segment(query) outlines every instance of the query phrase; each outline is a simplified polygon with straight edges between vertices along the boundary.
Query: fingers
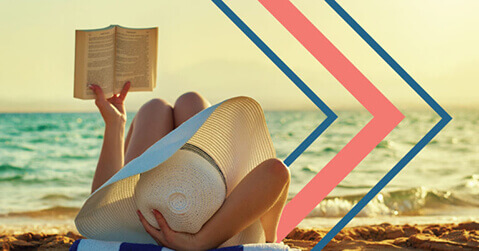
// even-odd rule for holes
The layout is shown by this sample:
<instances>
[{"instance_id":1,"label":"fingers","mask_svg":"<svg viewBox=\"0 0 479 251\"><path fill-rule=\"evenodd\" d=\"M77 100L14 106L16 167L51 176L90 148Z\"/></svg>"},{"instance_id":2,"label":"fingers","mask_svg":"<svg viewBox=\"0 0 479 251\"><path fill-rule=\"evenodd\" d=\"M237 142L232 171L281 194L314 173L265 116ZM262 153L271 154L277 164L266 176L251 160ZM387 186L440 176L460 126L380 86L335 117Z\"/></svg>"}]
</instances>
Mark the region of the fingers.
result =
<instances>
[{"instance_id":1,"label":"fingers","mask_svg":"<svg viewBox=\"0 0 479 251\"><path fill-rule=\"evenodd\" d=\"M160 231L149 224L144 217L140 211L138 209L137 213L140 219L140 221L143 225L145 229L150 235L155 236L158 234L159 234Z\"/></svg>"},{"instance_id":2,"label":"fingers","mask_svg":"<svg viewBox=\"0 0 479 251\"><path fill-rule=\"evenodd\" d=\"M106 100L103 92L100 86L94 84L90 84L88 87L94 91L96 97L95 102L98 107L102 106Z\"/></svg>"},{"instance_id":3,"label":"fingers","mask_svg":"<svg viewBox=\"0 0 479 251\"><path fill-rule=\"evenodd\" d=\"M91 84L87 86L91 89L92 89L95 94L97 102L101 104L103 100L106 100L110 102L113 101L123 101L126 97L131 85L130 81L126 82L121 91L120 94L113 94L113 96L107 99L106 98L103 92L101 87L95 84Z\"/></svg>"},{"instance_id":4,"label":"fingers","mask_svg":"<svg viewBox=\"0 0 479 251\"><path fill-rule=\"evenodd\" d=\"M131 84L129 80L128 82L126 82L119 96L120 99L123 100L125 99Z\"/></svg>"},{"instance_id":5,"label":"fingers","mask_svg":"<svg viewBox=\"0 0 479 251\"><path fill-rule=\"evenodd\" d=\"M103 92L100 86L99 86L95 84L91 84L87 86L91 89L92 89L95 94L97 98L104 99L105 99L105 97Z\"/></svg>"},{"instance_id":6,"label":"fingers","mask_svg":"<svg viewBox=\"0 0 479 251\"><path fill-rule=\"evenodd\" d=\"M160 229L165 233L169 233L173 231L168 225L166 221L162 215L158 210L154 209L153 208L153 213L158 223Z\"/></svg>"},{"instance_id":7,"label":"fingers","mask_svg":"<svg viewBox=\"0 0 479 251\"><path fill-rule=\"evenodd\" d=\"M153 208L153 213L157 221L162 233L162 243L165 243L165 245L170 244L168 243L172 242L172 239L174 232L169 226L166 221L162 215L158 210L154 209Z\"/></svg>"},{"instance_id":8,"label":"fingers","mask_svg":"<svg viewBox=\"0 0 479 251\"><path fill-rule=\"evenodd\" d=\"M149 235L153 237L158 244L165 246L166 242L163 234L162 231L157 229L150 225L139 210L137 210L137 213L144 228Z\"/></svg>"}]
</instances>

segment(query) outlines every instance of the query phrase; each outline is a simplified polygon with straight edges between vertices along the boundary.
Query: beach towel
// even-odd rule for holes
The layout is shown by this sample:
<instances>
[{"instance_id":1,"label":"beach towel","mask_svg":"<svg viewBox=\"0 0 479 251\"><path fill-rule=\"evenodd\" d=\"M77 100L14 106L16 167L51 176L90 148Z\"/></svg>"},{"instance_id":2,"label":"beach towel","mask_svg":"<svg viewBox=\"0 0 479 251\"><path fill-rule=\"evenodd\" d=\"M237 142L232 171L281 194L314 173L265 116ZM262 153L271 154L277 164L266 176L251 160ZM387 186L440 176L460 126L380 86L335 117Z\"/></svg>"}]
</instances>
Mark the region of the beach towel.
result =
<instances>
[{"instance_id":1,"label":"beach towel","mask_svg":"<svg viewBox=\"0 0 479 251\"><path fill-rule=\"evenodd\" d=\"M172 249L152 244L139 244L123 242L102 241L90 239L81 239L74 242L72 246L70 247L70 251L90 251L94 250L117 251L131 251L135 250L154 251L172 251ZM297 249L292 249L285 245L281 243L261 243L257 244L247 244L220 248L211 250L226 251L251 251L274 250L299 250Z\"/></svg>"}]
</instances>

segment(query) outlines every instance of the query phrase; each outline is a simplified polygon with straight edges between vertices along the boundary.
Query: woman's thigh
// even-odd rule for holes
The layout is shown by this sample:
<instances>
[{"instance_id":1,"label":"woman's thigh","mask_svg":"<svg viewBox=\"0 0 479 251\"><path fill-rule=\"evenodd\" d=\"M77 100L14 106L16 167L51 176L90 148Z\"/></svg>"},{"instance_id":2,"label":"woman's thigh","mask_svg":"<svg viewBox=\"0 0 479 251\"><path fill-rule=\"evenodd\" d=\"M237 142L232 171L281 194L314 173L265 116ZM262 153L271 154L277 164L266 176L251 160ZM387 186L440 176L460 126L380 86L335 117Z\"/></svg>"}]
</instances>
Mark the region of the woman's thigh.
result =
<instances>
[{"instance_id":1,"label":"woman's thigh","mask_svg":"<svg viewBox=\"0 0 479 251\"><path fill-rule=\"evenodd\" d=\"M172 106L167 102L161 99L152 99L143 105L139 110L132 121L125 143L125 165L133 159L137 157L157 141L174 129L175 125Z\"/></svg>"}]
</instances>

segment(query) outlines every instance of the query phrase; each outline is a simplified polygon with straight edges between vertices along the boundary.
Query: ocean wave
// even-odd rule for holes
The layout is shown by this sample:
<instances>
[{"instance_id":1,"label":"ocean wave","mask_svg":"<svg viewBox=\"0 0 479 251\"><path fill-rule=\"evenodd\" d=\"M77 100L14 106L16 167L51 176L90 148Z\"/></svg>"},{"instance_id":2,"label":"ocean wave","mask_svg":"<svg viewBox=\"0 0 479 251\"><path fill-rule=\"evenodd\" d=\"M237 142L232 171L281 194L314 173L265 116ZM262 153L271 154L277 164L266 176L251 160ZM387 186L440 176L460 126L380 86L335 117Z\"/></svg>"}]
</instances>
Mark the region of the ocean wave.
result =
<instances>
[{"instance_id":1,"label":"ocean wave","mask_svg":"<svg viewBox=\"0 0 479 251\"><path fill-rule=\"evenodd\" d=\"M26 174L29 169L24 168L12 165L11 165L7 163L5 164L1 164L0 167L0 182L16 182L23 179L24 175Z\"/></svg>"},{"instance_id":2,"label":"ocean wave","mask_svg":"<svg viewBox=\"0 0 479 251\"><path fill-rule=\"evenodd\" d=\"M467 190L473 190L477 191L478 194L479 192L479 174L474 174L466 176L462 179L460 184L456 185L457 190L458 189Z\"/></svg>"},{"instance_id":3,"label":"ocean wave","mask_svg":"<svg viewBox=\"0 0 479 251\"><path fill-rule=\"evenodd\" d=\"M27 132L40 132L44 131L51 130L59 129L59 126L55 124L41 124L39 125L34 126L30 126L18 127L19 132L20 131Z\"/></svg>"},{"instance_id":4,"label":"ocean wave","mask_svg":"<svg viewBox=\"0 0 479 251\"><path fill-rule=\"evenodd\" d=\"M383 149L390 149L394 148L395 143L392 141L388 140L384 140L380 142L376 147L376 148Z\"/></svg>"},{"instance_id":5,"label":"ocean wave","mask_svg":"<svg viewBox=\"0 0 479 251\"><path fill-rule=\"evenodd\" d=\"M13 185L36 184L49 184L59 186L68 186L72 180L66 178L63 173L50 173L50 175L46 175L42 172L38 172L38 171L29 167L20 167L8 164L0 164L0 183L4 182L9 183ZM78 179L77 181L79 182L82 180Z\"/></svg>"},{"instance_id":6,"label":"ocean wave","mask_svg":"<svg viewBox=\"0 0 479 251\"><path fill-rule=\"evenodd\" d=\"M94 157L87 154L61 154L57 156L53 156L61 159L88 159Z\"/></svg>"},{"instance_id":7,"label":"ocean wave","mask_svg":"<svg viewBox=\"0 0 479 251\"><path fill-rule=\"evenodd\" d=\"M358 215L360 217L371 217L383 215L400 216L422 215L424 211L450 207L452 206L465 207L479 207L479 201L473 199L469 196L465 196L453 193L449 191L443 191L421 188L415 188L389 192L384 192L379 194L372 200L365 207ZM327 198L323 201L309 213L308 217L342 217L348 213L354 206L365 194L353 195Z\"/></svg>"},{"instance_id":8,"label":"ocean wave","mask_svg":"<svg viewBox=\"0 0 479 251\"><path fill-rule=\"evenodd\" d=\"M1 164L0 167L0 175L1 173L10 172L22 172L22 173L26 171L24 168L8 164L8 163L4 164Z\"/></svg>"},{"instance_id":9,"label":"ocean wave","mask_svg":"<svg viewBox=\"0 0 479 251\"><path fill-rule=\"evenodd\" d=\"M18 212L12 212L4 214L0 214L0 218L5 217L30 217L34 218L43 217L48 217L61 218L66 217L70 218L75 217L75 216L78 212L80 208L74 207L70 207L57 206L53 207L47 208L46 209Z\"/></svg>"},{"instance_id":10,"label":"ocean wave","mask_svg":"<svg viewBox=\"0 0 479 251\"><path fill-rule=\"evenodd\" d=\"M0 138L0 143L6 143L4 142L11 143L11 140L13 139L9 138Z\"/></svg>"},{"instance_id":11,"label":"ocean wave","mask_svg":"<svg viewBox=\"0 0 479 251\"><path fill-rule=\"evenodd\" d=\"M39 199L49 201L66 200L75 200L75 198L74 197L63 194L46 194Z\"/></svg>"},{"instance_id":12,"label":"ocean wave","mask_svg":"<svg viewBox=\"0 0 479 251\"><path fill-rule=\"evenodd\" d=\"M72 181L70 178L58 177L48 177L44 175L33 175L25 174L23 175L19 175L15 177L13 176L0 178L0 182L10 182L14 186L22 186L35 184L36 185L40 185L60 187L66 187L71 185ZM83 181L79 180L74 182L83 183L88 183ZM22 188L25 189L30 189L28 188Z\"/></svg>"},{"instance_id":13,"label":"ocean wave","mask_svg":"<svg viewBox=\"0 0 479 251\"><path fill-rule=\"evenodd\" d=\"M12 144L12 142L4 142L6 143L2 145L2 149L3 148L11 150L22 150L30 152L32 152L36 149L34 147L30 146L16 144Z\"/></svg>"},{"instance_id":14,"label":"ocean wave","mask_svg":"<svg viewBox=\"0 0 479 251\"><path fill-rule=\"evenodd\" d=\"M59 136L55 136L53 137L49 135L48 136L36 138L30 139L27 141L30 143L38 144L45 143L54 144L58 144L61 138Z\"/></svg>"},{"instance_id":15,"label":"ocean wave","mask_svg":"<svg viewBox=\"0 0 479 251\"><path fill-rule=\"evenodd\" d=\"M81 138L86 139L102 139L103 137L103 135L102 134L92 133L84 133L86 134L82 134L81 137Z\"/></svg>"},{"instance_id":16,"label":"ocean wave","mask_svg":"<svg viewBox=\"0 0 479 251\"><path fill-rule=\"evenodd\" d=\"M23 175L12 175L10 176L3 176L5 177L0 176L0 182L10 182L20 180L23 178Z\"/></svg>"},{"instance_id":17,"label":"ocean wave","mask_svg":"<svg viewBox=\"0 0 479 251\"><path fill-rule=\"evenodd\" d=\"M331 152L335 153L339 152L339 150L335 148L331 147L326 147L322 149L321 152Z\"/></svg>"},{"instance_id":18,"label":"ocean wave","mask_svg":"<svg viewBox=\"0 0 479 251\"><path fill-rule=\"evenodd\" d=\"M305 172L310 173L316 174L317 172L317 171L313 169L310 165L308 165L306 166L302 168L301 167L301 171Z\"/></svg>"}]
</instances>

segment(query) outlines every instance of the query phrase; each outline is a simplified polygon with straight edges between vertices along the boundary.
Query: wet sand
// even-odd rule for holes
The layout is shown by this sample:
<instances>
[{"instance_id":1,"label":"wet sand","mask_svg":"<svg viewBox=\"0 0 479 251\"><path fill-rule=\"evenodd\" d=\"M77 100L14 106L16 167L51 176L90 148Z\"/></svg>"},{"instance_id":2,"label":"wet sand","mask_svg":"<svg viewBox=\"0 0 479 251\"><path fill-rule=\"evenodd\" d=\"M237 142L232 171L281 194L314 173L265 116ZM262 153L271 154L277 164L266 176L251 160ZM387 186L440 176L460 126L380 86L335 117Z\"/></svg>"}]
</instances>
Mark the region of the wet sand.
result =
<instances>
[{"instance_id":1,"label":"wet sand","mask_svg":"<svg viewBox=\"0 0 479 251\"><path fill-rule=\"evenodd\" d=\"M393 225L386 223L375 225L362 226L345 228L326 246L325 250L393 250L397 249L444 250L479 250L479 222L465 222L458 224L438 224L416 225ZM84 238L75 231L71 231L63 234L49 234L29 232L22 234L0 233L0 247L4 250L67 250L76 239ZM321 228L315 228L311 229L295 228L287 237L283 242L291 247L303 250L309 250L325 236L329 229Z\"/></svg>"}]
</instances>

